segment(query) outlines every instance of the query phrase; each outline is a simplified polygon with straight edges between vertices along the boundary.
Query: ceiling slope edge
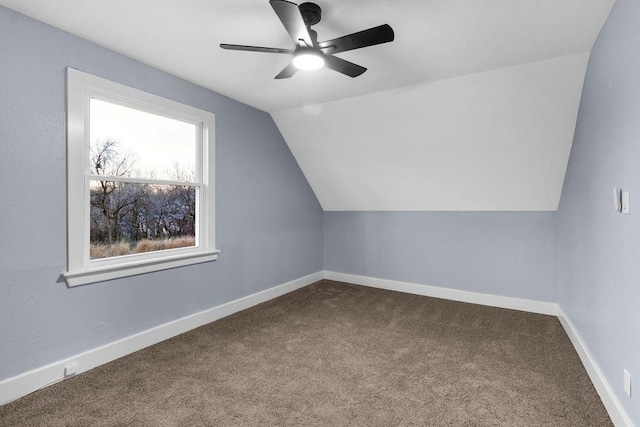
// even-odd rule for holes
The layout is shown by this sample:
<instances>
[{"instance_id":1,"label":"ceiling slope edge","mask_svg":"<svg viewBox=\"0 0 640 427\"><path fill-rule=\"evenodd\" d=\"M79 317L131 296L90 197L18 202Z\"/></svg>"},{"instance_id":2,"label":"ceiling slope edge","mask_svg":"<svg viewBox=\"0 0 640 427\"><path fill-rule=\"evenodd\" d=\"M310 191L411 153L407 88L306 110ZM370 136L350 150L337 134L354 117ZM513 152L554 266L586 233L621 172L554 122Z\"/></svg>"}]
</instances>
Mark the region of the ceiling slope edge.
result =
<instances>
[{"instance_id":1,"label":"ceiling slope edge","mask_svg":"<svg viewBox=\"0 0 640 427\"><path fill-rule=\"evenodd\" d=\"M333 103L338 103L354 99L365 98L379 94L401 92L418 88L431 84L437 84L441 82L452 81L460 79L465 79L471 76L475 76L497 72L509 69L516 69L520 67L526 67L535 64L555 61L560 59L574 57L585 57L589 58L591 50L584 51L556 57L514 65L460 75L433 80L427 80L417 83L405 86L377 91L372 92L360 95L347 97L318 103L313 103L299 107L286 108L269 112L268 113L272 115L284 112L304 109L311 112L316 111L318 106L329 105Z\"/></svg>"}]
</instances>

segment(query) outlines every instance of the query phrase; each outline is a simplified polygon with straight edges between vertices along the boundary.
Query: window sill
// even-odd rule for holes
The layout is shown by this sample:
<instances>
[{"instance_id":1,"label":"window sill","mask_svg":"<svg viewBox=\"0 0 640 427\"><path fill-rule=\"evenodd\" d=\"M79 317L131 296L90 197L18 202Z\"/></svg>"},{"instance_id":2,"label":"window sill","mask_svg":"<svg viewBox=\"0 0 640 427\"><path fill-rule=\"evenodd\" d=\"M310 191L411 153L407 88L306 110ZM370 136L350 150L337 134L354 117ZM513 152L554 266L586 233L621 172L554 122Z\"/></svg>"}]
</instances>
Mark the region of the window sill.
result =
<instances>
[{"instance_id":1,"label":"window sill","mask_svg":"<svg viewBox=\"0 0 640 427\"><path fill-rule=\"evenodd\" d=\"M219 250L203 252L195 254L187 254L164 258L144 261L122 265L103 267L78 271L67 272L63 274L68 287L72 287L148 273L158 271L207 262L214 261L218 258Z\"/></svg>"}]
</instances>

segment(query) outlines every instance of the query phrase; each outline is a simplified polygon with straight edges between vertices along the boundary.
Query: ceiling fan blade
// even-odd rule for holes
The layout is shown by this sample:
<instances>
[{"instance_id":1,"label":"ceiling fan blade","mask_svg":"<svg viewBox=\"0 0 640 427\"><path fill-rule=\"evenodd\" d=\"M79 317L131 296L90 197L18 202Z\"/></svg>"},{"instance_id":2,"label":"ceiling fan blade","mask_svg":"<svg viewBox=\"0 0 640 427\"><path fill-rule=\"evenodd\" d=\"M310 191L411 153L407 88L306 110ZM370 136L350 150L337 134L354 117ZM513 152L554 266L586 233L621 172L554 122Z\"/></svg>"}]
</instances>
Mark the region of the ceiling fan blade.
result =
<instances>
[{"instance_id":1,"label":"ceiling fan blade","mask_svg":"<svg viewBox=\"0 0 640 427\"><path fill-rule=\"evenodd\" d=\"M283 0L270 0L270 4L278 16L287 31L296 44L299 45L301 40L303 40L307 47L314 46L307 27L297 5L291 2Z\"/></svg>"},{"instance_id":2,"label":"ceiling fan blade","mask_svg":"<svg viewBox=\"0 0 640 427\"><path fill-rule=\"evenodd\" d=\"M393 41L394 39L394 30L387 24L379 26L327 41L319 43L319 48L328 54L333 54L355 49L366 47Z\"/></svg>"},{"instance_id":3,"label":"ceiling fan blade","mask_svg":"<svg viewBox=\"0 0 640 427\"><path fill-rule=\"evenodd\" d=\"M273 48L267 47L252 46L229 44L220 44L221 48L229 50L247 51L262 52L269 53L292 54L294 53L294 50L288 49Z\"/></svg>"},{"instance_id":4,"label":"ceiling fan blade","mask_svg":"<svg viewBox=\"0 0 640 427\"><path fill-rule=\"evenodd\" d=\"M325 65L326 67L351 77L356 77L364 73L368 69L361 66L337 57L328 55L324 57L325 61Z\"/></svg>"},{"instance_id":5,"label":"ceiling fan blade","mask_svg":"<svg viewBox=\"0 0 640 427\"><path fill-rule=\"evenodd\" d=\"M281 71L275 78L276 79L283 79L292 77L296 72L298 69L292 64L294 63L291 63Z\"/></svg>"}]
</instances>

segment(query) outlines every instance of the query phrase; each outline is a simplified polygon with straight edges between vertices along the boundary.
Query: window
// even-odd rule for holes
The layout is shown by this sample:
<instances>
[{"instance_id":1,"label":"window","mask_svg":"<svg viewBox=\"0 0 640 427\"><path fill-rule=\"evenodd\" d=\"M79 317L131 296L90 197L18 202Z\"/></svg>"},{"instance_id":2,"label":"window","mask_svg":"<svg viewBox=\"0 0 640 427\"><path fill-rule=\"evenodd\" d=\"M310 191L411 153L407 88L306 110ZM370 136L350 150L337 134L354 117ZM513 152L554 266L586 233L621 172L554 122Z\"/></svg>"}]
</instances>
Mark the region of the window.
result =
<instances>
[{"instance_id":1,"label":"window","mask_svg":"<svg viewBox=\"0 0 640 427\"><path fill-rule=\"evenodd\" d=\"M67 101L68 271L64 274L68 287L202 262L215 260L220 252L215 249L214 208L214 114L69 68L67 72Z\"/></svg>"}]
</instances>

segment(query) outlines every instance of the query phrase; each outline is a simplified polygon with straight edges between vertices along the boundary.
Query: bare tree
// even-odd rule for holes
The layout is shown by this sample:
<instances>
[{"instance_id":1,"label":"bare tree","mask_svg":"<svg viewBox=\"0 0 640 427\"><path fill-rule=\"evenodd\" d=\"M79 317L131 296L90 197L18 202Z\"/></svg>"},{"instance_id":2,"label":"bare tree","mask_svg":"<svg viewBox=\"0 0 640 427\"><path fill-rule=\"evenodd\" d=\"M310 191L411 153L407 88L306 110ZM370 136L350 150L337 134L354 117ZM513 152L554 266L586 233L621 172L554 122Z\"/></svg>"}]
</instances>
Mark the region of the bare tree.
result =
<instances>
[{"instance_id":1,"label":"bare tree","mask_svg":"<svg viewBox=\"0 0 640 427\"><path fill-rule=\"evenodd\" d=\"M120 225L121 219L133 211L134 205L140 202L146 190L144 185L124 183L117 181L111 181L107 178L99 181L99 188L91 192L91 207L99 209L104 219L104 224L100 224L97 218L93 218L92 223L96 228L91 240L107 241L110 245L123 238ZM98 141L91 146L90 173L107 177L116 177L127 176L132 172L136 159L129 153L124 153L118 150L118 141L109 139L103 141Z\"/></svg>"},{"instance_id":2,"label":"bare tree","mask_svg":"<svg viewBox=\"0 0 640 427\"><path fill-rule=\"evenodd\" d=\"M143 239L159 240L187 236L195 236L196 222L196 188L190 185L143 184L113 179L138 174L134 168L136 160L134 156L121 150L117 140L105 140L91 145L90 173L98 177L92 183L90 188L91 214L91 242L112 245L125 242L133 249L134 243ZM173 170L167 172L166 176L172 181L185 182L195 181L195 171L175 164ZM145 176L153 177L154 171L145 172Z\"/></svg>"}]
</instances>

